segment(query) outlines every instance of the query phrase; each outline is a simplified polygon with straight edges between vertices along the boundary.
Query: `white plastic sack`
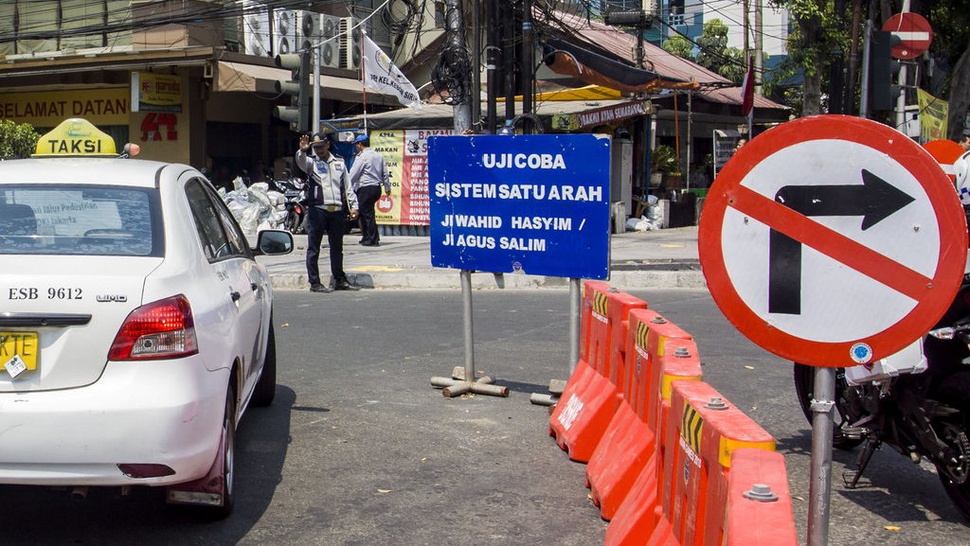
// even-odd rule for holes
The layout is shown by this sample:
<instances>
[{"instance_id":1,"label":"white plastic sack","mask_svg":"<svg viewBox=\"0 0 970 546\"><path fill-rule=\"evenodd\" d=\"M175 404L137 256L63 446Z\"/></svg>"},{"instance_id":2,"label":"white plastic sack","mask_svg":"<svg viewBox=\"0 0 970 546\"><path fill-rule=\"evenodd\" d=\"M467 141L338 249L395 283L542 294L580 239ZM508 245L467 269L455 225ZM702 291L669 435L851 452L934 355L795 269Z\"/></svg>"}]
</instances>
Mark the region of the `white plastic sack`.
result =
<instances>
[{"instance_id":1,"label":"white plastic sack","mask_svg":"<svg viewBox=\"0 0 970 546\"><path fill-rule=\"evenodd\" d=\"M285 205L286 199L282 193L275 191L268 191L266 194L269 199L270 203L275 207L281 206Z\"/></svg>"}]
</instances>

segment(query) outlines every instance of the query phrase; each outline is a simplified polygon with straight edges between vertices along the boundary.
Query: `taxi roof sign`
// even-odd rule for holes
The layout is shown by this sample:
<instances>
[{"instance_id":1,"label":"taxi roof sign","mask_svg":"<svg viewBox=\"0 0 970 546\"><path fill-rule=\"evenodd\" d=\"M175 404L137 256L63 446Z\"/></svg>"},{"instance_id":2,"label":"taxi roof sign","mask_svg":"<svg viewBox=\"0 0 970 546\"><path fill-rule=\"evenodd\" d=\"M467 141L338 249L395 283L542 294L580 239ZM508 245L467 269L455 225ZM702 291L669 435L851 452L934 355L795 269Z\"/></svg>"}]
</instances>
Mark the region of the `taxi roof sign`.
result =
<instances>
[{"instance_id":1,"label":"taxi roof sign","mask_svg":"<svg viewBox=\"0 0 970 546\"><path fill-rule=\"evenodd\" d=\"M38 140L35 152L32 157L94 156L105 157L117 156L116 146L113 138L109 135L100 130L87 120L80 118L71 118L62 122L56 127Z\"/></svg>"}]
</instances>

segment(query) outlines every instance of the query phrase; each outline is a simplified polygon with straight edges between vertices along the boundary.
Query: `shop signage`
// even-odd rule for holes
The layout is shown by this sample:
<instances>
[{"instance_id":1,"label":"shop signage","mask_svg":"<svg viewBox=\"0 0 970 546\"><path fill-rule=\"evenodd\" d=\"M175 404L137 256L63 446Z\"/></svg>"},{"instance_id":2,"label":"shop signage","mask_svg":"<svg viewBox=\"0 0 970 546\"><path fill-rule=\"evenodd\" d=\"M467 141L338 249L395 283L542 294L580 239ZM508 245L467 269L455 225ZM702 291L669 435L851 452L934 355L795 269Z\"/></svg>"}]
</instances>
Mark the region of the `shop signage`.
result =
<instances>
[{"instance_id":1,"label":"shop signage","mask_svg":"<svg viewBox=\"0 0 970 546\"><path fill-rule=\"evenodd\" d=\"M552 123L554 128L560 130L576 130L614 122L620 120L655 113L652 104L648 101L638 101L590 110L575 114L557 114L553 116Z\"/></svg>"},{"instance_id":2,"label":"shop signage","mask_svg":"<svg viewBox=\"0 0 970 546\"><path fill-rule=\"evenodd\" d=\"M181 112L182 96L182 86L181 77L176 75L160 74L145 72L132 72L132 96L133 112Z\"/></svg>"},{"instance_id":3,"label":"shop signage","mask_svg":"<svg viewBox=\"0 0 970 546\"><path fill-rule=\"evenodd\" d=\"M129 94L126 88L104 88L70 91L55 91L32 93L0 93L0 118L12 120L17 123L28 123L35 127L55 127L67 118L81 117L98 126L127 125L129 121Z\"/></svg>"}]
</instances>

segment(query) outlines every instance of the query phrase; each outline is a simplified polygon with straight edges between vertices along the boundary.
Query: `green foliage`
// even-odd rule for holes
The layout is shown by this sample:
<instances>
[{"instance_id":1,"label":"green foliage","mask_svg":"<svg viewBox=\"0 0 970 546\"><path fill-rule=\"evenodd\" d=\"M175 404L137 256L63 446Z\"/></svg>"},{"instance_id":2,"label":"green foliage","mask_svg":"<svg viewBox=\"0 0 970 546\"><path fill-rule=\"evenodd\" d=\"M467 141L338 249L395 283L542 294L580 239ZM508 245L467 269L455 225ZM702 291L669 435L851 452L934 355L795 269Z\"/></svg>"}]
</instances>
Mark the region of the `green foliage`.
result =
<instances>
[{"instance_id":1,"label":"green foliage","mask_svg":"<svg viewBox=\"0 0 970 546\"><path fill-rule=\"evenodd\" d=\"M658 145L651 153L650 161L651 165L652 172L671 173L680 172L679 164L675 149L669 145Z\"/></svg>"},{"instance_id":2,"label":"green foliage","mask_svg":"<svg viewBox=\"0 0 970 546\"><path fill-rule=\"evenodd\" d=\"M4 119L0 121L0 159L6 159L25 158L30 156L35 150L37 141L39 140L40 136L30 124L21 124L19 125L8 119Z\"/></svg>"},{"instance_id":3,"label":"green foliage","mask_svg":"<svg viewBox=\"0 0 970 546\"><path fill-rule=\"evenodd\" d=\"M692 42L681 35L677 34L673 34L668 40L663 43L663 49L679 57L687 59L694 59Z\"/></svg>"},{"instance_id":4,"label":"green foliage","mask_svg":"<svg viewBox=\"0 0 970 546\"><path fill-rule=\"evenodd\" d=\"M724 60L720 67L717 70L718 74L738 84L742 84L746 73L747 62L744 58L743 50L732 47L728 47L723 50L721 54Z\"/></svg>"},{"instance_id":5,"label":"green foliage","mask_svg":"<svg viewBox=\"0 0 970 546\"><path fill-rule=\"evenodd\" d=\"M697 43L700 49L696 57L696 62L700 65L714 72L719 72L719 68L724 64L723 53L727 47L728 39L728 27L719 19L713 19L704 23L701 37L697 38Z\"/></svg>"},{"instance_id":6,"label":"green foliage","mask_svg":"<svg viewBox=\"0 0 970 546\"><path fill-rule=\"evenodd\" d=\"M680 35L674 35L662 45L665 50L680 57L691 60L704 67L741 85L746 71L746 62L740 49L732 47L727 47L728 37L728 28L718 18L705 22L701 37L697 39L698 53L694 55L694 45L687 39Z\"/></svg>"}]
</instances>

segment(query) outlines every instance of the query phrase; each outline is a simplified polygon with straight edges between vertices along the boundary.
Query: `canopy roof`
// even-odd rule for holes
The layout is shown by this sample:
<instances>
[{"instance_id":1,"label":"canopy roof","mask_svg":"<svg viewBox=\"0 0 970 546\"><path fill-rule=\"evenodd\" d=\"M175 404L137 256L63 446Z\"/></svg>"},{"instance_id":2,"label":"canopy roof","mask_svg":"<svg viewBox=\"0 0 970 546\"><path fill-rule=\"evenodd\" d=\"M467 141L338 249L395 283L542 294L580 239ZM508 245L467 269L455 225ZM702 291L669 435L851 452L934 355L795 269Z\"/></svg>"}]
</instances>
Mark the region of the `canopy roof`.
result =
<instances>
[{"instance_id":1,"label":"canopy roof","mask_svg":"<svg viewBox=\"0 0 970 546\"><path fill-rule=\"evenodd\" d=\"M664 89L695 89L699 87L698 83L648 70L633 67L621 62L601 55L576 45L557 39L548 39L545 46L544 62L555 72L573 77L587 83L604 86L628 93L644 93Z\"/></svg>"}]
</instances>

